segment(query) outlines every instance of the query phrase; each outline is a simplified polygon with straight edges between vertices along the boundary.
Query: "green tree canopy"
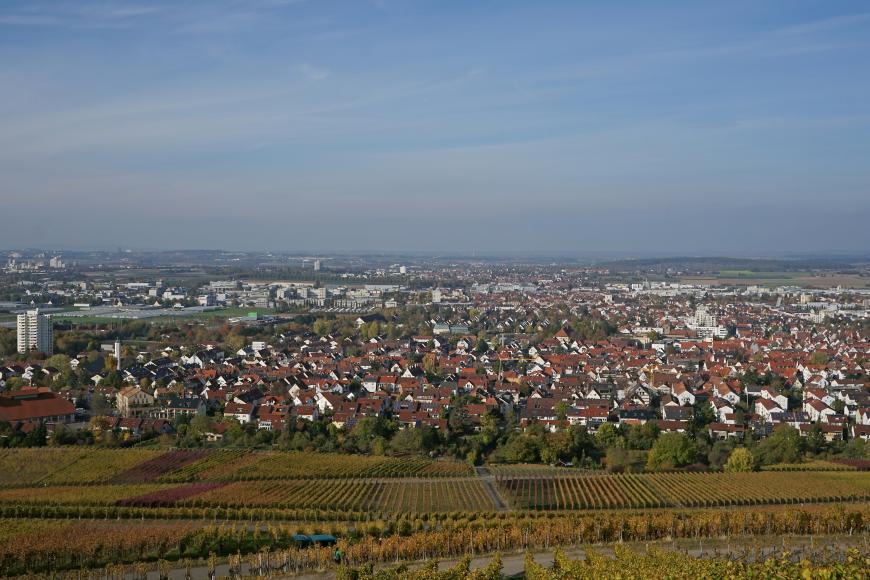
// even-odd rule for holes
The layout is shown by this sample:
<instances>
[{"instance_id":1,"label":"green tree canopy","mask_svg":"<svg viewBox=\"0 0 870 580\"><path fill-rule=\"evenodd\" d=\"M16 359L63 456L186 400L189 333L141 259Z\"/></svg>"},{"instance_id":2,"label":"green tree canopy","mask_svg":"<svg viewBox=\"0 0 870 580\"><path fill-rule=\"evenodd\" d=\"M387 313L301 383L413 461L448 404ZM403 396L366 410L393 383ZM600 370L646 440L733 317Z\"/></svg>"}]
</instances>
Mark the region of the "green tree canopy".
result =
<instances>
[{"instance_id":1,"label":"green tree canopy","mask_svg":"<svg viewBox=\"0 0 870 580\"><path fill-rule=\"evenodd\" d=\"M789 425L781 425L774 430L772 434L760 442L755 448L755 454L760 464L767 465L781 463L796 463L801 461L805 444L797 429Z\"/></svg>"},{"instance_id":2,"label":"green tree canopy","mask_svg":"<svg viewBox=\"0 0 870 580\"><path fill-rule=\"evenodd\" d=\"M653 470L670 469L690 464L696 461L698 456L698 447L694 440L685 435L677 433L665 433L658 438L650 450L647 460L647 470Z\"/></svg>"},{"instance_id":3,"label":"green tree canopy","mask_svg":"<svg viewBox=\"0 0 870 580\"><path fill-rule=\"evenodd\" d=\"M724 467L724 472L750 472L755 470L756 464L755 459L751 451L743 447L738 447L730 455Z\"/></svg>"}]
</instances>

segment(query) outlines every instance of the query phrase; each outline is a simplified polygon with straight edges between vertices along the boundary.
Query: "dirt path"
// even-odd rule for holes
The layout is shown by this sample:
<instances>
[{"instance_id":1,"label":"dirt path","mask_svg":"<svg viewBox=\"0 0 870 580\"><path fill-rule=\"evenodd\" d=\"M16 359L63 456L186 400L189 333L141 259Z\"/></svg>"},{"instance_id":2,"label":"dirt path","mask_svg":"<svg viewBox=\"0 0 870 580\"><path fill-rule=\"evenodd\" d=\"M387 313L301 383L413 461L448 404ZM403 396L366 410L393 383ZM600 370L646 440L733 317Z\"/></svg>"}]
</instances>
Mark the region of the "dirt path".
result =
<instances>
[{"instance_id":1,"label":"dirt path","mask_svg":"<svg viewBox=\"0 0 870 580\"><path fill-rule=\"evenodd\" d=\"M475 468L478 477L491 499L497 511L503 512L509 509L507 504L500 494L495 483L495 478L487 468L481 466Z\"/></svg>"}]
</instances>

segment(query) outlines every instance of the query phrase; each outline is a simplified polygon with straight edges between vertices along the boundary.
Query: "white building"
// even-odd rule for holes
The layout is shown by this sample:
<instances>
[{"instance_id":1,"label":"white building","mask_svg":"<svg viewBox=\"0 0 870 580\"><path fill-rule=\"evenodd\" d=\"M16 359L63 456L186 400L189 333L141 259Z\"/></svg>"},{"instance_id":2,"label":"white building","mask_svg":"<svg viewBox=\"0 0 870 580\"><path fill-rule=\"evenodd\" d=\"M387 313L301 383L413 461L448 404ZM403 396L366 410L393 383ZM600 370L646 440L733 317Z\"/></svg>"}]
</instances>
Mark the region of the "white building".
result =
<instances>
[{"instance_id":1,"label":"white building","mask_svg":"<svg viewBox=\"0 0 870 580\"><path fill-rule=\"evenodd\" d=\"M718 324L716 317L709 312L706 307L701 306L696 309L695 315L687 320L687 325L690 329L695 330L698 336L703 339L714 338L725 338L728 334L727 328Z\"/></svg>"},{"instance_id":2,"label":"white building","mask_svg":"<svg viewBox=\"0 0 870 580\"><path fill-rule=\"evenodd\" d=\"M53 354L53 329L50 315L40 314L38 309L17 315L17 344L19 353L24 354L32 350L40 351L48 355Z\"/></svg>"}]
</instances>

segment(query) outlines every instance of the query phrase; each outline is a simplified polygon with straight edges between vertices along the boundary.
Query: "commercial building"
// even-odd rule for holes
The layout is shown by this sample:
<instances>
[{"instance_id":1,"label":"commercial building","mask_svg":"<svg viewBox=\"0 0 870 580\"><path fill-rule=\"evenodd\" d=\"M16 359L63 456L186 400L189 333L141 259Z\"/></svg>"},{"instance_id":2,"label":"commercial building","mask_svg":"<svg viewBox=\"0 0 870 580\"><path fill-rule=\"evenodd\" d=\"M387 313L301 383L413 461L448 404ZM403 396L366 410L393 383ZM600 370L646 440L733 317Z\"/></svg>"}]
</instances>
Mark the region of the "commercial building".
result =
<instances>
[{"instance_id":1,"label":"commercial building","mask_svg":"<svg viewBox=\"0 0 870 580\"><path fill-rule=\"evenodd\" d=\"M0 421L4 421L16 426L25 423L72 423L75 419L75 408L69 401L53 393L48 388L25 388L8 394L0 395Z\"/></svg>"}]
</instances>

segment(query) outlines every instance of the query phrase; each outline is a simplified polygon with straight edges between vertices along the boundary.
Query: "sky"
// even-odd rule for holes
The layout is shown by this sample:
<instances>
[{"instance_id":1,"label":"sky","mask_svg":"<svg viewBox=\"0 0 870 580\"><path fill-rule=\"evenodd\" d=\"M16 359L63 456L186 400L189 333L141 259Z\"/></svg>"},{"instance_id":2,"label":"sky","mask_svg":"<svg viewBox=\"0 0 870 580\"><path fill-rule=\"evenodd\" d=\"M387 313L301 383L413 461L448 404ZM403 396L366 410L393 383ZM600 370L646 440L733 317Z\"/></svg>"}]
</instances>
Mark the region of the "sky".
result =
<instances>
[{"instance_id":1,"label":"sky","mask_svg":"<svg viewBox=\"0 0 870 580\"><path fill-rule=\"evenodd\" d=\"M870 251L870 6L866 1L800 1L656 2L381 0L376 1L262 0L80 1L6 0L0 3L0 247L270 250L300 252L649 253L692 255L760 255Z\"/></svg>"}]
</instances>

